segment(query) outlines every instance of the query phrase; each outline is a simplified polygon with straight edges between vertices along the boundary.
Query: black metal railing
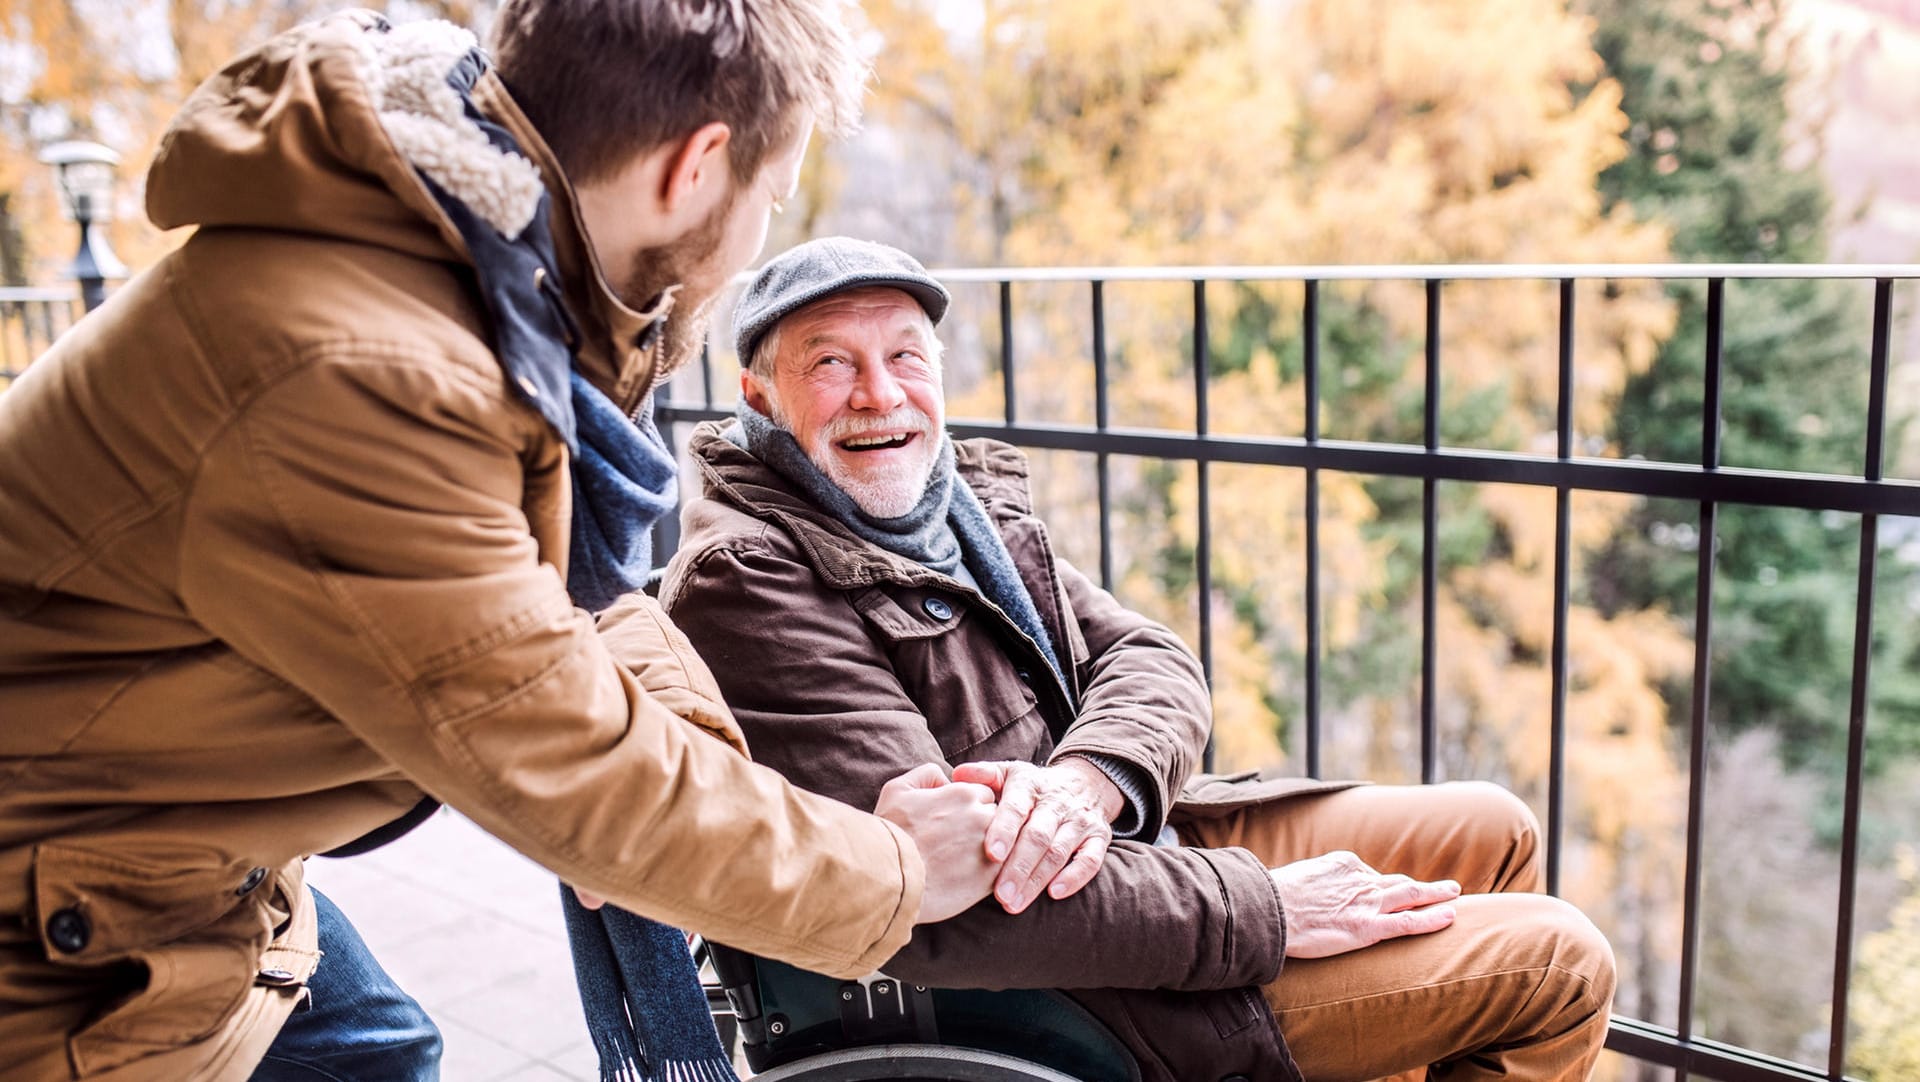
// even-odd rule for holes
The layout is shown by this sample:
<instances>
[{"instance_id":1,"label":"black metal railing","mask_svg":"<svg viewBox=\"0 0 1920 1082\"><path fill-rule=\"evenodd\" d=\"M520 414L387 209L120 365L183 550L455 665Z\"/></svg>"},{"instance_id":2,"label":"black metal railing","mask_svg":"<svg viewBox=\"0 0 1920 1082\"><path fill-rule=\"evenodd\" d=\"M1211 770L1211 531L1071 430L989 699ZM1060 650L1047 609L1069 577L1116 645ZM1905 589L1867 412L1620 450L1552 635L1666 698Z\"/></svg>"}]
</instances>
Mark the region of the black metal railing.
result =
<instances>
[{"instance_id":1,"label":"black metal railing","mask_svg":"<svg viewBox=\"0 0 1920 1082\"><path fill-rule=\"evenodd\" d=\"M1916 266L1591 265L1587 266L1406 266L976 269L935 272L945 281L998 287L1003 414L999 423L953 422L955 437L989 436L1024 447L1090 453L1096 461L1100 580L1113 586L1111 456L1122 455L1191 462L1197 471L1198 525L1195 578L1200 597L1197 653L1212 672L1210 467L1224 462L1299 468L1305 473L1305 770L1319 775L1322 751L1320 474L1327 471L1417 479L1422 487L1420 777L1428 783L1436 778L1435 624L1440 482L1487 482L1541 487L1555 492L1551 702L1546 824L1548 889L1559 892L1565 823L1571 499L1576 491L1692 501L1698 508L1698 571L1691 709L1688 724L1688 800L1677 1027L1616 1016L1608 1045L1617 1052L1670 1069L1677 1082L1696 1076L1730 1082L1844 1079L1876 558L1881 515L1920 516L1920 484L1884 477L1893 282L1920 277ZM1708 1039L1695 1033L1695 980L1700 967L1702 837L1717 507L1729 503L1859 514L1861 529L1839 876L1838 920L1828 1061L1824 1070ZM1724 294L1727 281L1843 279L1873 282L1868 430L1865 459L1857 475L1828 475L1727 467L1721 461ZM1575 283L1642 279L1707 283L1704 405L1699 463L1604 459L1574 455ZM1443 446L1440 436L1441 320L1446 282L1509 280L1558 283L1556 440L1552 456ZM1423 282L1425 289L1425 406L1419 443L1375 443L1323 438L1320 430L1322 282ZM1304 289L1301 322L1305 425L1303 436L1220 435L1209 431L1208 286L1224 282L1292 282ZM1193 431L1121 429L1112 425L1105 288L1115 282L1192 283ZM1091 426L1036 423L1022 419L1016 390L1014 289L1033 283L1082 283L1090 289L1094 414ZM664 395L655 407L662 429L730 415L714 403L712 368L702 362L695 401Z\"/></svg>"},{"instance_id":2,"label":"black metal railing","mask_svg":"<svg viewBox=\"0 0 1920 1082\"><path fill-rule=\"evenodd\" d=\"M79 292L73 289L0 288L0 388L15 378L82 314Z\"/></svg>"}]
</instances>

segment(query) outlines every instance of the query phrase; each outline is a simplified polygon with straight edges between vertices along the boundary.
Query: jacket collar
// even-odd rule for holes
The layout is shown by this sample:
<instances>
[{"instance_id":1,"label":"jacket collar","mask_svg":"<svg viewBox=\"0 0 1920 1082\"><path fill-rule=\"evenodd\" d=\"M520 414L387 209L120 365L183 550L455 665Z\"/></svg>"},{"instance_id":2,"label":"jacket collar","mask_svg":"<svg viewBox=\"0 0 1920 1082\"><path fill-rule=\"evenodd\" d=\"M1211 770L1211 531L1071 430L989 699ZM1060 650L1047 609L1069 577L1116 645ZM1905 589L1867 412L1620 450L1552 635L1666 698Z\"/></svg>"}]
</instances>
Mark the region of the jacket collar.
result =
<instances>
[{"instance_id":1,"label":"jacket collar","mask_svg":"<svg viewBox=\"0 0 1920 1082\"><path fill-rule=\"evenodd\" d=\"M489 70L476 85L472 98L477 107L511 133L541 174L550 195L550 223L566 306L580 329L581 340L575 344L575 361L583 376L624 411L631 414L656 381L663 325L673 305L672 294L664 295L653 309L638 313L617 297L602 273L571 186L546 143L495 73Z\"/></svg>"},{"instance_id":2,"label":"jacket collar","mask_svg":"<svg viewBox=\"0 0 1920 1082\"><path fill-rule=\"evenodd\" d=\"M689 452L699 469L706 492L756 518L776 521L796 542L822 580L835 589L852 590L887 582L905 585L948 585L951 581L931 569L866 542L765 464L720 434L733 421L700 423L689 444ZM1015 448L996 440L954 441L957 472L979 498L997 525L1032 516L1026 458Z\"/></svg>"}]
</instances>

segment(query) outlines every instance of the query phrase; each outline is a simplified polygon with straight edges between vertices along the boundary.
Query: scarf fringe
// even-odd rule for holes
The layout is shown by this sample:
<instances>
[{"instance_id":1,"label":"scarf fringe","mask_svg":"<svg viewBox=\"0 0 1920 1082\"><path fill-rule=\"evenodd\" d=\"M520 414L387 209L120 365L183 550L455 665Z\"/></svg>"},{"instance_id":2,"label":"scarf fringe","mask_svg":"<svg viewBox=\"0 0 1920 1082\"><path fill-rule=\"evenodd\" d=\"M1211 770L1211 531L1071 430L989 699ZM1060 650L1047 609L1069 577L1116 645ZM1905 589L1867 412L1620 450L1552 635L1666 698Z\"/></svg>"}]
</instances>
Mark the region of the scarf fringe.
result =
<instances>
[{"instance_id":1,"label":"scarf fringe","mask_svg":"<svg viewBox=\"0 0 1920 1082\"><path fill-rule=\"evenodd\" d=\"M737 1082L729 1061L711 1058L694 1061L670 1061L662 1064L663 1073L646 1076L645 1082Z\"/></svg>"},{"instance_id":2,"label":"scarf fringe","mask_svg":"<svg viewBox=\"0 0 1920 1082\"><path fill-rule=\"evenodd\" d=\"M636 1051L622 1030L593 1028L593 1040L599 1060L599 1082L642 1082L643 1076Z\"/></svg>"},{"instance_id":3,"label":"scarf fringe","mask_svg":"<svg viewBox=\"0 0 1920 1082\"><path fill-rule=\"evenodd\" d=\"M665 1061L656 1065L644 1065L632 1056L602 1044L596 1038L596 1046L601 1056L599 1072L600 1082L739 1082L730 1062L723 1058Z\"/></svg>"}]
</instances>

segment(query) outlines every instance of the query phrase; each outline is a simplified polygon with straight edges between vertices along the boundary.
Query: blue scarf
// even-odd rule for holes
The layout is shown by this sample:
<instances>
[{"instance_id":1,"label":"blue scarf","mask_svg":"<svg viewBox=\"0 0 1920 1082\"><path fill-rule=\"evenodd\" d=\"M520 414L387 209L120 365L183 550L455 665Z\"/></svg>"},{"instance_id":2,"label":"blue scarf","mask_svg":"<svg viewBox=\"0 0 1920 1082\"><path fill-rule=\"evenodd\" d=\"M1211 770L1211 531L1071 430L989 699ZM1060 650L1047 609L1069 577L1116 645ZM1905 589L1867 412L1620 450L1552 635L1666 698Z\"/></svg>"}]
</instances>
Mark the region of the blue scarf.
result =
<instances>
[{"instance_id":1,"label":"blue scarf","mask_svg":"<svg viewBox=\"0 0 1920 1082\"><path fill-rule=\"evenodd\" d=\"M631 419L575 369L572 347L580 335L558 292L559 273L548 223L549 198L544 194L530 225L516 237L506 237L422 173L430 190L466 241L492 325L494 348L510 385L555 428L571 449L573 504L567 589L575 604L596 614L643 585L651 566L650 530L677 502L676 463L645 406ZM737 1082L715 1031L684 934L612 906L588 912L562 884L563 905L584 1011L599 1057L602 1080ZM449 82L464 97L466 116L500 149L520 153L512 135L477 111L469 96L487 62L477 49L450 74Z\"/></svg>"},{"instance_id":2,"label":"blue scarf","mask_svg":"<svg viewBox=\"0 0 1920 1082\"><path fill-rule=\"evenodd\" d=\"M915 507L899 518L881 519L868 514L849 495L821 471L790 433L749 405L742 396L736 407L737 425L727 428L722 435L790 482L861 539L953 578L964 560L981 593L1037 645L1069 703L1073 700L1056 652L1030 594L1004 542L974 491L958 476L951 439L942 433L941 446L925 490Z\"/></svg>"}]
</instances>

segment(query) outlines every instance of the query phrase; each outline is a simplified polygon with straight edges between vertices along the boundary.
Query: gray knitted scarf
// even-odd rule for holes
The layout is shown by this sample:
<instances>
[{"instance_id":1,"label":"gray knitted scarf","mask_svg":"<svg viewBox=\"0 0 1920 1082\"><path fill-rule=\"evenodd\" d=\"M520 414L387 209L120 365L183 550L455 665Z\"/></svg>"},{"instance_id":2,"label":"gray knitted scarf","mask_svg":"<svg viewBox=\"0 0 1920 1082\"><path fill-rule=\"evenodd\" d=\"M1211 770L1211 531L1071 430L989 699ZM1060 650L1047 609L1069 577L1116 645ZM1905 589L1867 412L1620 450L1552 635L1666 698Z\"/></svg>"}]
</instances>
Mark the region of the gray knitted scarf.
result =
<instances>
[{"instance_id":1,"label":"gray knitted scarf","mask_svg":"<svg viewBox=\"0 0 1920 1082\"><path fill-rule=\"evenodd\" d=\"M790 433L740 399L736 411L737 425L727 427L722 435L794 485L863 540L953 578L964 562L983 594L1038 645L1063 693L1071 697L1058 657L1032 599L1001 536L974 492L957 474L953 444L945 434L926 489L913 509L898 518L884 519L871 516L819 469Z\"/></svg>"}]
</instances>

